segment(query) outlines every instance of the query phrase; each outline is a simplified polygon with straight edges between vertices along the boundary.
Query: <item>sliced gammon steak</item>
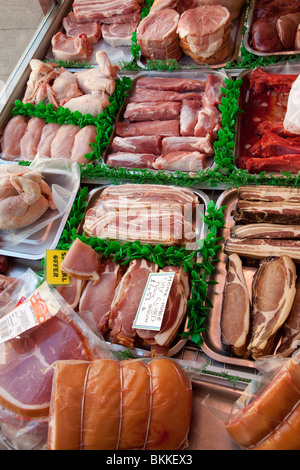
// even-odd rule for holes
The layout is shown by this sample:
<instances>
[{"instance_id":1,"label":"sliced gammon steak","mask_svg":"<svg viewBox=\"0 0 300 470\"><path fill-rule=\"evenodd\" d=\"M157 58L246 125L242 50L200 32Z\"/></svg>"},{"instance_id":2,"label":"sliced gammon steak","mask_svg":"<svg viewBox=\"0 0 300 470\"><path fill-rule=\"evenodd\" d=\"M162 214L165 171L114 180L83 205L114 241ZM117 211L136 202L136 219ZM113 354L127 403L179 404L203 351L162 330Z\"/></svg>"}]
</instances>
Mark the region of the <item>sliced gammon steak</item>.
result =
<instances>
[{"instance_id":1,"label":"sliced gammon steak","mask_svg":"<svg viewBox=\"0 0 300 470\"><path fill-rule=\"evenodd\" d=\"M91 55L93 51L92 46L85 33L78 34L78 36L68 37L59 31L52 39L51 43L52 45L52 51L54 56L56 60L69 61L78 61L87 60Z\"/></svg>"},{"instance_id":2,"label":"sliced gammon steak","mask_svg":"<svg viewBox=\"0 0 300 470\"><path fill-rule=\"evenodd\" d=\"M72 311L68 313L60 311L56 316L34 328L2 344L0 367L0 404L18 415L30 417L48 416L51 393L53 371L52 365L58 360L89 360L100 357L95 348L97 341L103 342L89 330L84 322Z\"/></svg>"},{"instance_id":3,"label":"sliced gammon steak","mask_svg":"<svg viewBox=\"0 0 300 470\"><path fill-rule=\"evenodd\" d=\"M86 35L91 44L96 44L101 37L101 25L97 22L82 23L78 22L73 12L70 12L63 20L63 26L66 32L66 37L73 37L83 33Z\"/></svg>"}]
</instances>

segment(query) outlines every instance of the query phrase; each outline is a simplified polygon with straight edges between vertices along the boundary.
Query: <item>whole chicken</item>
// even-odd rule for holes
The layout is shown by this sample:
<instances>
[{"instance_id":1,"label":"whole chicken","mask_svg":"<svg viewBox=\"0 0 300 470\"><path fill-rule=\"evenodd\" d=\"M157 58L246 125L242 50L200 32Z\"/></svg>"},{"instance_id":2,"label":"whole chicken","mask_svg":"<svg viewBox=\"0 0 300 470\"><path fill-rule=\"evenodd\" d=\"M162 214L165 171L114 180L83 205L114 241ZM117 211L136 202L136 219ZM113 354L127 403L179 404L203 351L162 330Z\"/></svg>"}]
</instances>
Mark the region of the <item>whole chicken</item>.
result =
<instances>
[{"instance_id":1,"label":"whole chicken","mask_svg":"<svg viewBox=\"0 0 300 470\"><path fill-rule=\"evenodd\" d=\"M45 212L49 208L55 211L56 207L53 201L51 189L44 180L40 172L31 170L26 167L22 167L13 163L12 165L4 165L0 170L0 229L14 229L27 226L39 219Z\"/></svg>"}]
</instances>

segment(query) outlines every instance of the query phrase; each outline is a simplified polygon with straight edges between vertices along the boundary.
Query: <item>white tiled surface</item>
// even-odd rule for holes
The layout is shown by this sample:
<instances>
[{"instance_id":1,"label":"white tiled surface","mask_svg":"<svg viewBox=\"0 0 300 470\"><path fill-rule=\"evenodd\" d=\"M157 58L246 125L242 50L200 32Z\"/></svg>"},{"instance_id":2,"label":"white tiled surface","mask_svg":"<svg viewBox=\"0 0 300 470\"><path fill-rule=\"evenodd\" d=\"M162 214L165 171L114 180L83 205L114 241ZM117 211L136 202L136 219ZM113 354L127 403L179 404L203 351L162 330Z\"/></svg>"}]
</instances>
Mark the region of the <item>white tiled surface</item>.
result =
<instances>
[{"instance_id":1,"label":"white tiled surface","mask_svg":"<svg viewBox=\"0 0 300 470\"><path fill-rule=\"evenodd\" d=\"M0 0L0 85L0 89L7 80L31 40L44 17L43 10L43 3L47 5L47 2L36 0Z\"/></svg>"}]
</instances>

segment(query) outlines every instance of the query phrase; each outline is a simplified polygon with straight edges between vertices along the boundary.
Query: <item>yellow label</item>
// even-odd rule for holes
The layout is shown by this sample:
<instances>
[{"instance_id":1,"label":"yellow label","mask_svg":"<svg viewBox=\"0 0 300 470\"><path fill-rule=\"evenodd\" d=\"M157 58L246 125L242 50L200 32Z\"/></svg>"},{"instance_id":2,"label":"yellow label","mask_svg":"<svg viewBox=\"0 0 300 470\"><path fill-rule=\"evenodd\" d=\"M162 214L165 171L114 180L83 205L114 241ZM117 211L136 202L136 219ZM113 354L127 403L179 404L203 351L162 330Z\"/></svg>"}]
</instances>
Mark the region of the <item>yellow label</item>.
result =
<instances>
[{"instance_id":1,"label":"yellow label","mask_svg":"<svg viewBox=\"0 0 300 470\"><path fill-rule=\"evenodd\" d=\"M64 273L61 269L61 264L63 260L67 253L67 251L61 250L47 250L46 255L46 279L50 285L67 285L70 283L70 279L68 275Z\"/></svg>"}]
</instances>

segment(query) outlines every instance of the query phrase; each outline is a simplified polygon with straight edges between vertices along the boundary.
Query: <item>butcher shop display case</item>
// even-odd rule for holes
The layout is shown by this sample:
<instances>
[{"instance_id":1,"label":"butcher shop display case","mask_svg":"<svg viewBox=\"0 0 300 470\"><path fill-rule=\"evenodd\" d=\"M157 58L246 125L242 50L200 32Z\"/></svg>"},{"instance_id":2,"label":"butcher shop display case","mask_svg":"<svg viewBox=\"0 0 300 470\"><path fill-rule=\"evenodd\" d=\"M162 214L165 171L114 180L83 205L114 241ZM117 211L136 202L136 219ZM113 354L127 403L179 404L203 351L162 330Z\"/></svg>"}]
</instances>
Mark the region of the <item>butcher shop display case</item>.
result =
<instances>
[{"instance_id":1,"label":"butcher shop display case","mask_svg":"<svg viewBox=\"0 0 300 470\"><path fill-rule=\"evenodd\" d=\"M296 0L183 0L46 0L33 3L35 24L0 93L0 409L0 450L103 450L117 458L118 452L171 451L194 459L194 451L209 450L274 449L299 450L300 367L298 350L300 337L300 254L299 66L297 59L300 11ZM242 40L252 58L242 70L237 67L243 51ZM287 54L296 60L283 62Z\"/></svg>"}]
</instances>

